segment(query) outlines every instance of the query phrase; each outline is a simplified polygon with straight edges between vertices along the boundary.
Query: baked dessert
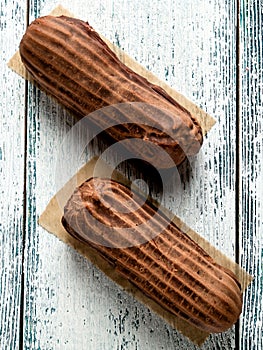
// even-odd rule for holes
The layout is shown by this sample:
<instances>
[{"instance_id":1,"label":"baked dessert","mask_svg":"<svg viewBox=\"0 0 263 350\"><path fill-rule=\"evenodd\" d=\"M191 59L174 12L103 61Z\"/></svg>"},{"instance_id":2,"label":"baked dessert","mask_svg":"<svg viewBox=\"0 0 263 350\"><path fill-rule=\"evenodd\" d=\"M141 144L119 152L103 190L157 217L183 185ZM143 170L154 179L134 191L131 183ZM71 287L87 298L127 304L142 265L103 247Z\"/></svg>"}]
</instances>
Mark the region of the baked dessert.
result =
<instances>
[{"instance_id":1,"label":"baked dessert","mask_svg":"<svg viewBox=\"0 0 263 350\"><path fill-rule=\"evenodd\" d=\"M62 223L69 234L91 247L114 267L116 271L126 278L146 295L159 304L165 309L204 331L211 332L222 332L228 329L237 321L242 309L242 296L238 280L231 271L217 264L202 248L183 232L160 211L148 201L143 203L140 195L131 191L128 187L113 180L100 178L91 178L76 189L64 208Z\"/></svg>"},{"instance_id":2,"label":"baked dessert","mask_svg":"<svg viewBox=\"0 0 263 350\"><path fill-rule=\"evenodd\" d=\"M26 68L40 87L53 96L79 118L89 116L93 111L101 110L92 120L116 142L129 138L135 138L145 141L145 147L149 148L151 144L160 147L169 155L175 165L182 163L185 158L196 154L199 150L203 141L202 129L194 116L181 106L160 87L152 84L123 64L89 24L80 20L64 16L59 17L47 16L36 19L30 24L20 44L20 55ZM143 153L146 161L150 163L158 161L155 155L155 149L145 153L143 145L137 154ZM171 168L171 163L160 157L157 167L164 168ZM130 108L124 110L121 105L125 103L130 104ZM129 150L136 155L136 149ZM112 106L112 109L105 109L106 106Z\"/></svg>"}]
</instances>

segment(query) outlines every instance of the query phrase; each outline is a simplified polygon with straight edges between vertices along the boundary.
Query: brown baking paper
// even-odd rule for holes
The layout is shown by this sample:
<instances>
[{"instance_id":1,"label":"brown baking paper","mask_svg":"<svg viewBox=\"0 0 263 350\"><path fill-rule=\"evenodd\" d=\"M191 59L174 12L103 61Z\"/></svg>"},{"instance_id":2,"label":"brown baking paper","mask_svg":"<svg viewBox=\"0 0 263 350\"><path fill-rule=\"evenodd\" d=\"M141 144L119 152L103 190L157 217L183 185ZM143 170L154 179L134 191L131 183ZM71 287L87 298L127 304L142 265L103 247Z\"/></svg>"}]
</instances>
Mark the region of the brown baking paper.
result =
<instances>
[{"instance_id":1,"label":"brown baking paper","mask_svg":"<svg viewBox=\"0 0 263 350\"><path fill-rule=\"evenodd\" d=\"M61 221L64 206L77 186L81 184L86 180L94 176L99 177L109 177L127 185L130 181L118 172L112 170L112 168L99 158L94 158L80 169L77 173L51 200L42 214L39 219L39 223L43 228L57 236L61 240L73 248L103 271L108 276L125 290L133 295L137 299L163 318L166 321L196 344L201 345L205 340L209 334L200 330L165 310L159 305L145 295L137 288L115 271L115 269L94 250L86 245L71 237L63 227ZM228 268L234 272L241 284L243 292L253 278L249 275L234 262L212 246L204 239L186 225L176 216L165 208L160 206L161 210L179 227L202 247L214 258L216 262Z\"/></svg>"},{"instance_id":2,"label":"brown baking paper","mask_svg":"<svg viewBox=\"0 0 263 350\"><path fill-rule=\"evenodd\" d=\"M123 50L113 44L107 39L100 34L101 37L115 53L122 62L131 69L145 78L152 83L160 86L181 105L188 110L191 114L195 116L202 128L203 133L206 134L213 126L216 122L214 118L204 111L199 107L181 94L162 81L149 71L142 66L137 62L126 54ZM8 62L8 67L24 78L32 82L34 82L32 78L25 68L21 60L20 54L18 50ZM61 6L57 6L49 15L58 16L63 15L73 17L75 17L71 12Z\"/></svg>"}]
</instances>

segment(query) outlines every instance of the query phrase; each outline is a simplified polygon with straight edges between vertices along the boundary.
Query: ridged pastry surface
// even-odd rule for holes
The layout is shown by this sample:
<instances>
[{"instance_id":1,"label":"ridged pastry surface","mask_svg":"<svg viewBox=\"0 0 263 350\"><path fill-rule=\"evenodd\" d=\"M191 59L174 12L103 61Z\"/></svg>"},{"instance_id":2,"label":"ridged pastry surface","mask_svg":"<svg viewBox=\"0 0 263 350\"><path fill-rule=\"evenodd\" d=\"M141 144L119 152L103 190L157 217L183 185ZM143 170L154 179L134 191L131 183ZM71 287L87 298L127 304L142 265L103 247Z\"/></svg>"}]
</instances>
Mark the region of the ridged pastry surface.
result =
<instances>
[{"instance_id":1,"label":"ridged pastry surface","mask_svg":"<svg viewBox=\"0 0 263 350\"><path fill-rule=\"evenodd\" d=\"M203 141L202 130L195 117L182 107L161 88L150 83L144 78L134 72L121 62L89 24L80 20L63 16L59 17L47 16L36 19L28 28L20 44L20 52L23 63L32 76L43 89L52 95L61 103L68 108L80 118L104 107L117 105L123 103L132 102L144 103L154 107L160 111L156 113L144 111L139 111L143 121L140 127L136 129L137 124L133 125L133 115L139 112L135 109L131 114L124 115L123 127L112 127L109 133L116 141L133 137L150 141L165 149L177 165L187 157L196 154L199 150ZM105 127L105 121L116 118L117 113L102 115L98 123Z\"/></svg>"},{"instance_id":2,"label":"ridged pastry surface","mask_svg":"<svg viewBox=\"0 0 263 350\"><path fill-rule=\"evenodd\" d=\"M118 182L107 179L94 178L87 181L75 190L65 207L62 222L67 231L73 236L89 245L105 258L122 275L149 297L167 310L203 330L209 332L221 332L231 327L237 320L241 312L242 304L242 296L238 281L232 272L219 265L198 245L170 221L151 204L147 201L141 206L141 195L132 193L130 189ZM153 230L156 235L154 238L150 238L149 230ZM148 224L151 218L153 222L149 227ZM135 237L137 244L132 246ZM111 234L116 229L116 236ZM123 242L132 244L124 246Z\"/></svg>"}]
</instances>

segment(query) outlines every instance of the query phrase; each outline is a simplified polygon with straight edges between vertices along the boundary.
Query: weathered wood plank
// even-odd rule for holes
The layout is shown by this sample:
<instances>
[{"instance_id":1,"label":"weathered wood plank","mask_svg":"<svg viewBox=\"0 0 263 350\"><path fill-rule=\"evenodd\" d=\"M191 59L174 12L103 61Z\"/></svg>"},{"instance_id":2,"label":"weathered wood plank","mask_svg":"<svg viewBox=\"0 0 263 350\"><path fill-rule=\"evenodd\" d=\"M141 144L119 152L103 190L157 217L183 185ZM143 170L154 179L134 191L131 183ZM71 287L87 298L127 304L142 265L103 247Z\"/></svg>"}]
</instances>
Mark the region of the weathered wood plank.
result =
<instances>
[{"instance_id":1,"label":"weathered wood plank","mask_svg":"<svg viewBox=\"0 0 263 350\"><path fill-rule=\"evenodd\" d=\"M232 222L235 214L235 26L236 7L229 1L225 2L200 0L194 3L190 1L152 1L150 7L144 2L101 1L89 2L83 0L73 5L69 0L62 4L83 19L87 19L95 29L116 43L137 60L204 108L218 119L218 123L205 141L203 150L192 165L191 179L185 185L181 200L181 208L175 203L173 192L162 199L165 205L179 214L187 222L228 255L234 258L235 228ZM37 225L37 218L56 191L54 180L57 150L72 122L69 115L37 89L30 86L29 94L28 133L28 184L27 188L28 206L26 261L26 275L24 335L26 349L149 349L196 349L191 343L159 318L122 291L99 271ZM204 344L204 349L235 349L234 331L230 330L226 334L213 336ZM54 6L52 1L30 1L30 19L48 13Z\"/></svg>"},{"instance_id":2,"label":"weathered wood plank","mask_svg":"<svg viewBox=\"0 0 263 350\"><path fill-rule=\"evenodd\" d=\"M241 58L240 73L241 79L240 102L240 113L241 117L240 130L240 201L241 210L240 231L240 264L252 274L255 278L245 295L245 300L243 314L240 324L240 349L263 349L263 306L262 302L263 296L263 234L262 236L263 227L263 112L263 5L262 1L241 1L240 25L241 31L240 53Z\"/></svg>"},{"instance_id":3,"label":"weathered wood plank","mask_svg":"<svg viewBox=\"0 0 263 350\"><path fill-rule=\"evenodd\" d=\"M235 145L236 105L235 101L236 87L236 34L235 30L236 14L236 4L232 1L196 1L178 2L175 10L176 16L174 34L174 66L172 66L171 83L178 89L217 119L217 124L208 135L205 141L201 152L192 166L192 173L179 209L182 218L213 244L230 257L235 259L235 180L236 150ZM204 348L219 348L235 349L235 333L233 328L226 333L212 336ZM162 50L163 54L167 55L167 50ZM162 63L165 67L165 57Z\"/></svg>"},{"instance_id":4,"label":"weathered wood plank","mask_svg":"<svg viewBox=\"0 0 263 350\"><path fill-rule=\"evenodd\" d=\"M17 49L21 36L25 29L26 21L26 6L25 2L12 1L0 1L0 8L1 17L0 24L0 50L1 54L0 67L1 76L0 79L0 158L0 192L1 196L0 201L0 349L18 349L19 343L20 309L21 287L22 260L23 244L23 209L24 163L24 104L25 82L7 67L7 62Z\"/></svg>"}]
</instances>

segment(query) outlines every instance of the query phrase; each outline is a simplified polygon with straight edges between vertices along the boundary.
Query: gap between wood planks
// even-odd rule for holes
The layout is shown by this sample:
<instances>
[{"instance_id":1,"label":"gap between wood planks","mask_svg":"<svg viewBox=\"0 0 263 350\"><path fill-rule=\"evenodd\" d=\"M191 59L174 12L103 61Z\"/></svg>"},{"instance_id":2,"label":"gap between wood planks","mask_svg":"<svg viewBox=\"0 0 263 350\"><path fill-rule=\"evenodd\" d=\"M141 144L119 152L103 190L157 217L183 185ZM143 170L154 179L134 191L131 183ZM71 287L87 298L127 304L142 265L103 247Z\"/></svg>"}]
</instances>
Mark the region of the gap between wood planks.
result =
<instances>
[{"instance_id":1,"label":"gap between wood planks","mask_svg":"<svg viewBox=\"0 0 263 350\"><path fill-rule=\"evenodd\" d=\"M236 181L235 190L235 229L236 233L235 256L235 260L238 265L240 261L240 246L239 248L240 240L240 228L239 224L240 208L240 202L239 198L240 188L240 175L239 171L240 167L240 109L240 79L241 81L240 73L241 75L240 67L241 63L240 58L241 58L240 53L240 0L236 0L236 130L236 160L235 183ZM235 326L235 349L238 350L240 349L240 320L239 318Z\"/></svg>"},{"instance_id":2,"label":"gap between wood planks","mask_svg":"<svg viewBox=\"0 0 263 350\"><path fill-rule=\"evenodd\" d=\"M19 337L19 350L23 350L24 348L24 306L25 300L24 302L25 293L24 289L25 283L25 275L24 271L25 259L26 240L27 222L27 162L28 158L27 145L27 134L28 124L27 120L28 112L28 88L29 84L28 80L25 80L25 101L24 116L25 114L24 121L24 182L23 205L23 222L22 245L22 255L21 278L21 289L20 304ZM26 3L27 8L26 11L26 29L29 25L30 1L31 0L27 0Z\"/></svg>"}]
</instances>

